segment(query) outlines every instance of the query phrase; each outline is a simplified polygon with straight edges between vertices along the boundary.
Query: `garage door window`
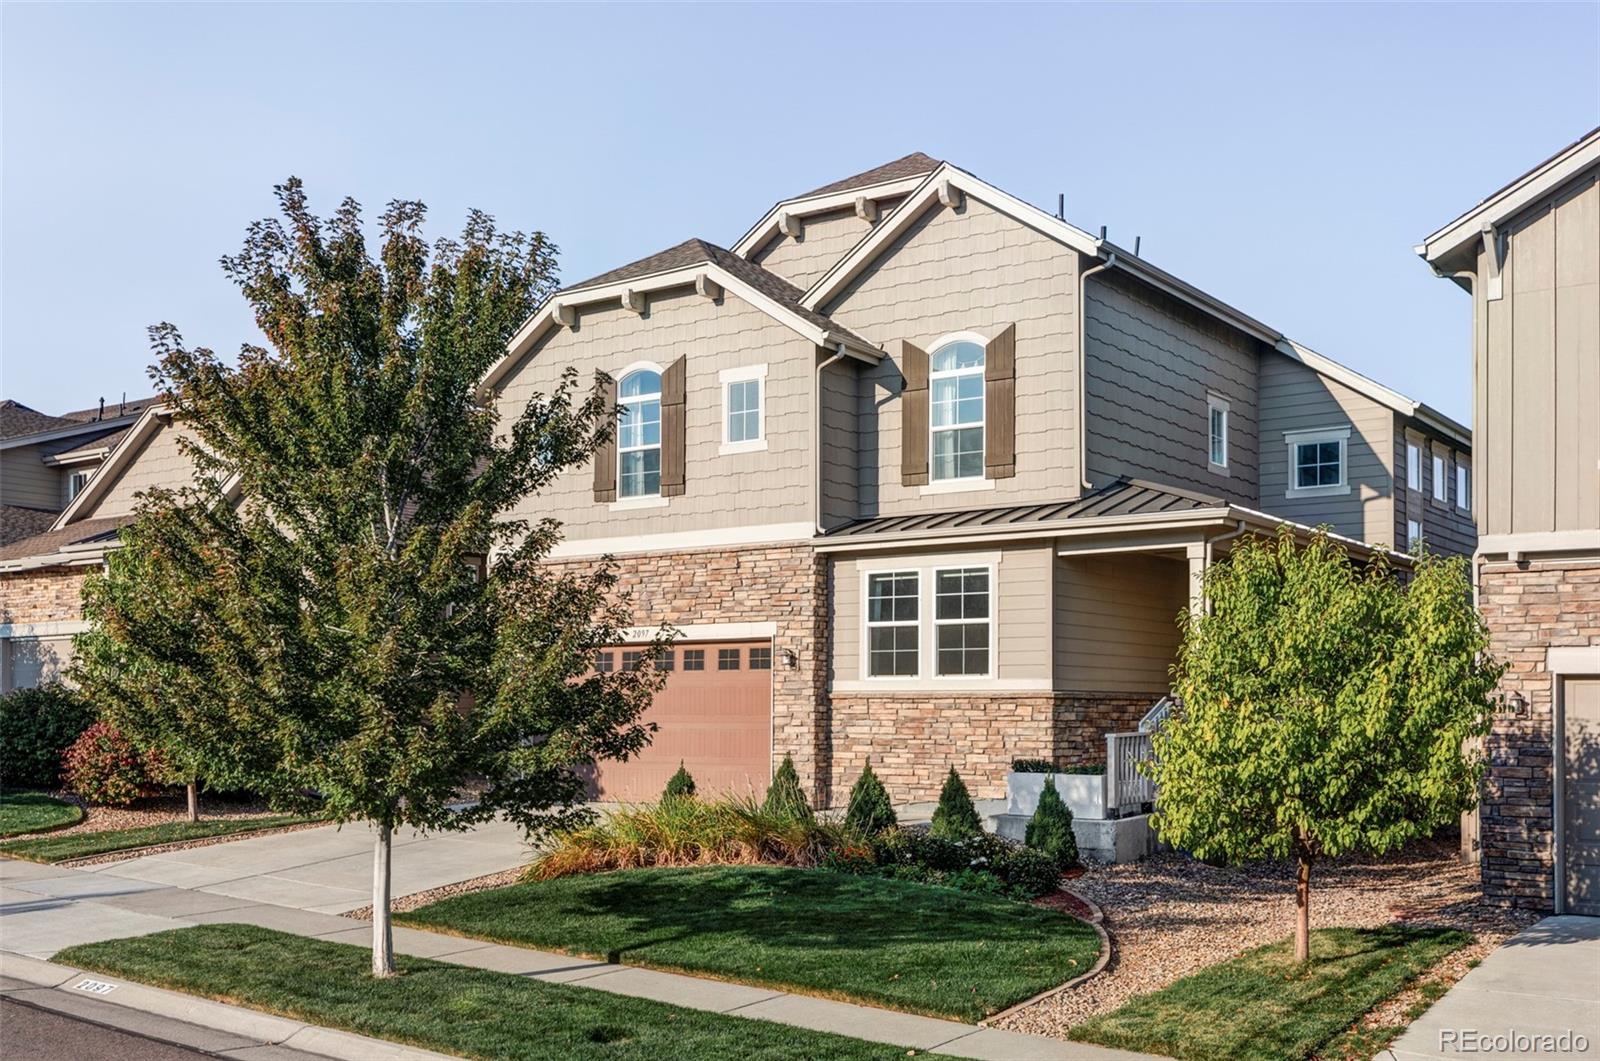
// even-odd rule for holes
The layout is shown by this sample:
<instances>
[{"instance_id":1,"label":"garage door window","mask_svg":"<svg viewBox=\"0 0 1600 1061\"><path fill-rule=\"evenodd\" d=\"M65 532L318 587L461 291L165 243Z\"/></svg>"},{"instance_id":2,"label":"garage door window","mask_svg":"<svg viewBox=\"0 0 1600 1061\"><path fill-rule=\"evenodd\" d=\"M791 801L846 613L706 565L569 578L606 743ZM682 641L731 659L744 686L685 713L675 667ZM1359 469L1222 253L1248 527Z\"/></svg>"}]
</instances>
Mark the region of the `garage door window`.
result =
<instances>
[{"instance_id":1,"label":"garage door window","mask_svg":"<svg viewBox=\"0 0 1600 1061\"><path fill-rule=\"evenodd\" d=\"M643 656L643 652L636 650L627 650L622 652L622 670L626 672L630 672L639 670Z\"/></svg>"},{"instance_id":2,"label":"garage door window","mask_svg":"<svg viewBox=\"0 0 1600 1061\"><path fill-rule=\"evenodd\" d=\"M740 669L740 650L736 648L723 648L718 650L718 669L724 671Z\"/></svg>"},{"instance_id":3,"label":"garage door window","mask_svg":"<svg viewBox=\"0 0 1600 1061\"><path fill-rule=\"evenodd\" d=\"M915 677L918 673L920 642L919 617L919 574L913 571L873 574L868 577L867 591L868 673L870 677Z\"/></svg>"},{"instance_id":4,"label":"garage door window","mask_svg":"<svg viewBox=\"0 0 1600 1061\"><path fill-rule=\"evenodd\" d=\"M772 651L770 647L753 647L749 649L748 660L749 670L770 670L772 663Z\"/></svg>"},{"instance_id":5,"label":"garage door window","mask_svg":"<svg viewBox=\"0 0 1600 1061\"><path fill-rule=\"evenodd\" d=\"M614 671L614 657L612 652L601 652L597 654L595 665L595 670L600 673L608 673Z\"/></svg>"},{"instance_id":6,"label":"garage door window","mask_svg":"<svg viewBox=\"0 0 1600 1061\"><path fill-rule=\"evenodd\" d=\"M683 669L687 671L703 671L705 667L705 654L703 649L691 649L684 652Z\"/></svg>"}]
</instances>

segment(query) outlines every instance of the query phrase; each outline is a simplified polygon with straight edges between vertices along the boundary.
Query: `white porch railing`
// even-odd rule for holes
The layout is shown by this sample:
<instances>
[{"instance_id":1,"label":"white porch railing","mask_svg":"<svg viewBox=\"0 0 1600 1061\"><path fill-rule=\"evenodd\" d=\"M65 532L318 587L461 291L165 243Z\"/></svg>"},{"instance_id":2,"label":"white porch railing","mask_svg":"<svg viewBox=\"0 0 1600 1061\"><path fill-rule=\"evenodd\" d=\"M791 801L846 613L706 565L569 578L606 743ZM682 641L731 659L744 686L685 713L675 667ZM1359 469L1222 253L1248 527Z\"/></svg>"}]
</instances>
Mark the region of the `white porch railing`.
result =
<instances>
[{"instance_id":1,"label":"white porch railing","mask_svg":"<svg viewBox=\"0 0 1600 1061\"><path fill-rule=\"evenodd\" d=\"M1135 814L1149 810L1155 799L1155 787L1153 781L1139 770L1139 763L1153 758L1152 735L1148 732L1106 733L1106 765L1104 777L1104 801L1106 816L1114 818L1130 813Z\"/></svg>"},{"instance_id":2,"label":"white porch railing","mask_svg":"<svg viewBox=\"0 0 1600 1061\"><path fill-rule=\"evenodd\" d=\"M1168 719L1175 704L1174 698L1170 694L1161 698L1143 717L1138 725L1138 730L1143 733L1153 732Z\"/></svg>"}]
</instances>

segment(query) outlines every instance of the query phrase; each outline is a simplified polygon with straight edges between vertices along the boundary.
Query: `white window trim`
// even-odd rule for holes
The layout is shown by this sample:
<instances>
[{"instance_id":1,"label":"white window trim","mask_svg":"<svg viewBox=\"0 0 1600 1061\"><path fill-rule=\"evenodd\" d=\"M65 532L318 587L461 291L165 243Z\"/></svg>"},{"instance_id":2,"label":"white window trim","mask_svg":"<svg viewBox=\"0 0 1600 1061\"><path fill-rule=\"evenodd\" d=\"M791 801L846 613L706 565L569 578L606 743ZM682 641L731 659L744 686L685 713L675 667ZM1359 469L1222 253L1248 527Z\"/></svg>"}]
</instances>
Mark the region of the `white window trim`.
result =
<instances>
[{"instance_id":1,"label":"white window trim","mask_svg":"<svg viewBox=\"0 0 1600 1061\"><path fill-rule=\"evenodd\" d=\"M1231 428L1231 406L1228 400L1218 395L1207 393L1207 451L1208 465L1212 471L1226 474L1229 466L1229 432ZM1220 462L1213 459L1211 441L1211 430L1213 413L1217 411L1222 412L1222 458Z\"/></svg>"},{"instance_id":2,"label":"white window trim","mask_svg":"<svg viewBox=\"0 0 1600 1061\"><path fill-rule=\"evenodd\" d=\"M1420 492L1422 488L1421 444L1407 440L1406 446L1406 479L1407 489Z\"/></svg>"},{"instance_id":3,"label":"white window trim","mask_svg":"<svg viewBox=\"0 0 1600 1061\"><path fill-rule=\"evenodd\" d=\"M620 414L617 435L615 475L617 500L610 503L610 510L615 511L633 508L664 507L668 501L658 490L656 494L644 494L627 497L622 497L622 464L624 452L645 451L652 447L640 447L634 450L624 450L620 438ZM620 394L621 383L635 371L648 370L655 372L659 379L665 370L655 362L639 361L627 365L614 376L618 383L619 392L617 401L619 409L632 403ZM664 409L663 394L658 385L655 397L662 414L662 427L664 431ZM664 456L664 438L654 447ZM632 401L648 400L649 395L636 396Z\"/></svg>"},{"instance_id":4,"label":"white window trim","mask_svg":"<svg viewBox=\"0 0 1600 1061\"><path fill-rule=\"evenodd\" d=\"M77 469L69 472L66 478L66 499L69 503L75 499L80 492L86 487L94 469ZM81 481L75 489L73 484L81 477Z\"/></svg>"},{"instance_id":5,"label":"white window trim","mask_svg":"<svg viewBox=\"0 0 1600 1061\"><path fill-rule=\"evenodd\" d=\"M931 673L932 680L939 683L948 683L952 681L980 681L996 678L998 645L997 634L998 599L998 582L996 566L983 563L957 563L939 565L932 570L929 589L931 636L928 649L933 667ZM966 619L939 620L935 612L937 597L936 586L938 575L942 573L969 570L985 570L988 582L988 635L987 668L983 674L941 674L938 669L937 631L941 625L973 625L975 621Z\"/></svg>"},{"instance_id":6,"label":"white window trim","mask_svg":"<svg viewBox=\"0 0 1600 1061\"><path fill-rule=\"evenodd\" d=\"M933 412L935 380L975 374L986 381L988 339L973 332L962 331L942 336L929 346L928 405L928 483L922 487L922 494L950 492L966 489L987 489L993 487L993 482L987 478L987 430L988 406L986 388L983 397L983 417L977 426L982 430L984 471L975 476L936 479L934 475L934 438L937 431L949 431L975 426L970 423L935 429ZM957 342L972 342L984 349L984 364L979 367L936 372L932 370L932 360L942 348Z\"/></svg>"},{"instance_id":7,"label":"white window trim","mask_svg":"<svg viewBox=\"0 0 1600 1061\"><path fill-rule=\"evenodd\" d=\"M1448 462L1443 455L1437 452L1430 453L1431 461L1431 472L1433 479L1431 486L1431 496L1433 501L1442 506L1448 506Z\"/></svg>"},{"instance_id":8,"label":"white window trim","mask_svg":"<svg viewBox=\"0 0 1600 1061\"><path fill-rule=\"evenodd\" d=\"M1352 429L1347 425L1288 432L1284 433L1287 455L1286 499L1347 495L1350 491L1349 476L1349 437ZM1335 441L1340 443L1340 479L1339 483L1310 487L1300 487L1296 485L1298 479L1297 446L1301 444L1317 443Z\"/></svg>"},{"instance_id":9,"label":"white window trim","mask_svg":"<svg viewBox=\"0 0 1600 1061\"><path fill-rule=\"evenodd\" d=\"M769 365L763 364L719 371L719 383L722 399L720 455L726 455L768 450L768 442L765 426L765 417L767 405L767 391L766 380ZM730 398L730 385L737 382L747 382L753 380L758 383L757 438L735 442L729 439Z\"/></svg>"},{"instance_id":10,"label":"white window trim","mask_svg":"<svg viewBox=\"0 0 1600 1061\"><path fill-rule=\"evenodd\" d=\"M1456 465L1456 473L1455 478L1457 494L1456 507L1463 512L1471 512L1471 470L1470 465L1462 463L1458 457Z\"/></svg>"},{"instance_id":11,"label":"white window trim","mask_svg":"<svg viewBox=\"0 0 1600 1061\"><path fill-rule=\"evenodd\" d=\"M1413 550L1417 544L1423 540L1423 530L1421 521L1410 519L1406 521L1407 526L1406 543L1405 547L1407 552ZM1411 533L1415 527L1415 534Z\"/></svg>"},{"instance_id":12,"label":"white window trim","mask_svg":"<svg viewBox=\"0 0 1600 1061\"><path fill-rule=\"evenodd\" d=\"M925 571L915 566L903 566L861 571L861 679L873 683L918 681L925 675L924 662L925 638L924 629L925 612L924 597ZM913 675L875 675L871 673L870 646L870 633L873 628L916 625L918 632L917 673ZM870 622L870 586L872 577L911 575L917 579L917 618L913 621Z\"/></svg>"},{"instance_id":13,"label":"white window trim","mask_svg":"<svg viewBox=\"0 0 1600 1061\"><path fill-rule=\"evenodd\" d=\"M1029 680L1011 683L999 681L999 618L1001 607L999 571L1003 556L999 550L966 554L950 553L917 557L909 562L905 556L861 563L859 570L858 660L855 680L834 681L835 691L927 691L934 688L947 689L964 681L982 684L982 688L993 691L1050 688L1050 679ZM990 653L988 674L936 676L936 658L933 654L934 630L934 587L938 570L988 568L990 583ZM919 653L917 677L895 676L871 676L868 656L867 609L869 575L915 572L918 576Z\"/></svg>"}]
</instances>

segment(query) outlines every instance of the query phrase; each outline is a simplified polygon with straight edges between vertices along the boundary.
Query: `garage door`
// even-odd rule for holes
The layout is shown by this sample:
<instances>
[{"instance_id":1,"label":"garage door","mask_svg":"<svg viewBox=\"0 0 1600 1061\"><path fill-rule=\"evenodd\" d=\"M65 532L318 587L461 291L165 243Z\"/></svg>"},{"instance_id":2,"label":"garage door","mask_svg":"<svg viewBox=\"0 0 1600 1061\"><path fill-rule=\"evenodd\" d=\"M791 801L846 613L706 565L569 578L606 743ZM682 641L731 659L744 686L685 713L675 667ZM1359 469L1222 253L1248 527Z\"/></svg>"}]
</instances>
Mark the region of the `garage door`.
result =
<instances>
[{"instance_id":1,"label":"garage door","mask_svg":"<svg viewBox=\"0 0 1600 1061\"><path fill-rule=\"evenodd\" d=\"M762 793L770 780L772 649L770 641L680 644L672 650L668 680L643 718L658 725L650 746L626 762L601 763L597 780L598 799L613 801L654 802L682 761L693 776L700 795ZM600 665L627 666L627 648L602 653Z\"/></svg>"},{"instance_id":2,"label":"garage door","mask_svg":"<svg viewBox=\"0 0 1600 1061\"><path fill-rule=\"evenodd\" d=\"M1563 681L1562 804L1562 866L1566 913L1600 916L1600 678L1568 679Z\"/></svg>"}]
</instances>

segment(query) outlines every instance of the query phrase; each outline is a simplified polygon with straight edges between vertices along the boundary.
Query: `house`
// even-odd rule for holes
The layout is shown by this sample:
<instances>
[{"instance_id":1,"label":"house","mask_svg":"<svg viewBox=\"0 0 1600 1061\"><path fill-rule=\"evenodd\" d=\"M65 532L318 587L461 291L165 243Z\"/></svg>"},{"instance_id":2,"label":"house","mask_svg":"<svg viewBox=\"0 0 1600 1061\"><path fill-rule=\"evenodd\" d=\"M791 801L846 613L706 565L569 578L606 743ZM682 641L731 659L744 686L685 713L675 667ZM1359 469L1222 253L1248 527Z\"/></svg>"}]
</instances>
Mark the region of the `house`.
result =
<instances>
[{"instance_id":1,"label":"house","mask_svg":"<svg viewBox=\"0 0 1600 1061\"><path fill-rule=\"evenodd\" d=\"M1440 551L1470 554L1477 537L1462 483L1470 477L1472 439L1464 426L1315 352L1104 238L1097 238L953 165L915 154L777 203L729 248L692 239L557 292L522 328L481 384L481 397L511 415L571 366L610 375L621 422L613 444L526 504L518 516L559 518L566 535L551 562L584 566L615 555L640 629L595 661L599 669L639 666L642 642L664 623L677 629L669 680L649 713L661 729L641 757L600 767L597 788L603 798L653 799L682 760L705 791L758 790L788 753L817 804L838 805L868 759L897 800L931 799L952 765L980 797L1000 796L1012 758L1046 758L1063 765L1104 759L1107 734L1132 729L1167 692L1180 612L1192 605L1197 577L1243 533L1327 525L1362 556L1427 542ZM71 563L111 545L144 468L159 469L176 426L163 422L140 453L119 451L50 532L71 539L77 526L109 538L17 543L0 551L0 599L10 602L33 583L71 576Z\"/></svg>"},{"instance_id":2,"label":"house","mask_svg":"<svg viewBox=\"0 0 1600 1061\"><path fill-rule=\"evenodd\" d=\"M1479 605L1493 635L1495 653L1510 665L1502 685L1506 699L1488 741L1489 777L1480 812L1482 881L1487 896L1536 909L1600 915L1600 186L1599 128L1497 191L1431 235L1416 250L1437 272L1471 293L1473 311L1474 431L1480 447L1473 495L1481 530L1475 561Z\"/></svg>"}]
</instances>

